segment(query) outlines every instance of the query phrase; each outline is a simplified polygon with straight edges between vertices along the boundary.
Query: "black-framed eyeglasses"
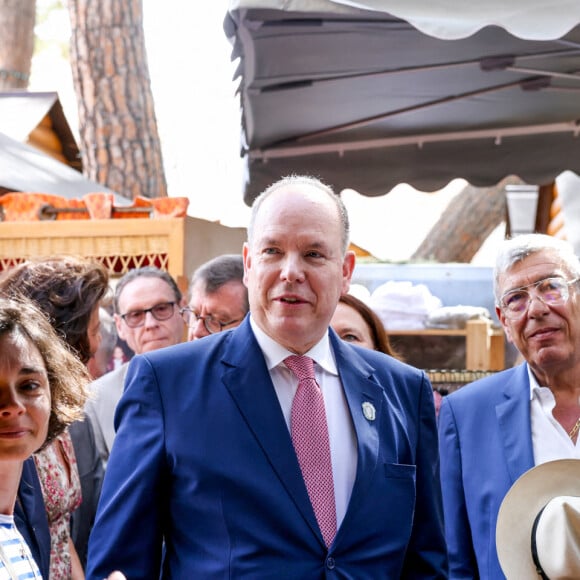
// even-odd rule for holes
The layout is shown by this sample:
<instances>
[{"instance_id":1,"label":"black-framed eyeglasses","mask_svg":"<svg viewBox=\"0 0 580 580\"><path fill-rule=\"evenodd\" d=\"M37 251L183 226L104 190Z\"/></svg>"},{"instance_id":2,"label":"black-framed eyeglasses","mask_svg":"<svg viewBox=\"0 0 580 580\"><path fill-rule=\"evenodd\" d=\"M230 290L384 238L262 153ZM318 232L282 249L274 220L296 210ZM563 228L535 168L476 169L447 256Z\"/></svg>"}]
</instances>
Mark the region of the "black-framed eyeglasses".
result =
<instances>
[{"instance_id":1,"label":"black-framed eyeglasses","mask_svg":"<svg viewBox=\"0 0 580 580\"><path fill-rule=\"evenodd\" d=\"M219 333L229 326L239 322L243 319L236 319L225 322L219 320L210 315L206 316L199 315L195 311L188 307L184 307L180 311L187 325L191 328L200 320L202 320L205 328L211 334Z\"/></svg>"},{"instance_id":2,"label":"black-framed eyeglasses","mask_svg":"<svg viewBox=\"0 0 580 580\"><path fill-rule=\"evenodd\" d=\"M162 302L148 309L130 311L124 314L120 315L129 328L136 328L142 326L145 322L146 315L149 311L155 319L159 321L167 320L173 316L174 312L175 302Z\"/></svg>"},{"instance_id":3,"label":"black-framed eyeglasses","mask_svg":"<svg viewBox=\"0 0 580 580\"><path fill-rule=\"evenodd\" d=\"M570 296L569 286L579 281L580 278L569 280L559 276L546 278L522 287L511 290L505 293L501 298L499 302L501 308L507 318L516 319L522 316L527 310L532 299L529 289L534 288L538 299L548 306L557 306L566 303Z\"/></svg>"}]
</instances>

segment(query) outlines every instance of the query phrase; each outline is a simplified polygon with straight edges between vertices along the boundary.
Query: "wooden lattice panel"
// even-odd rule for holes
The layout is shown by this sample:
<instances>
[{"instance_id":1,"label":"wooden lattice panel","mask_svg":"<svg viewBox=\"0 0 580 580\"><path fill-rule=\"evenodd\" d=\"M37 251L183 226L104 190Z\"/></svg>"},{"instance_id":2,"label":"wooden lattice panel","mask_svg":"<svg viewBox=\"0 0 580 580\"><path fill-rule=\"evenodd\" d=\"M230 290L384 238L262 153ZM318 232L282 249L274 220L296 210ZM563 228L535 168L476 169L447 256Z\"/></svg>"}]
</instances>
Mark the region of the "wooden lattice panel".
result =
<instances>
[{"instance_id":1,"label":"wooden lattice panel","mask_svg":"<svg viewBox=\"0 0 580 580\"><path fill-rule=\"evenodd\" d=\"M72 254L100 260L112 274L120 275L135 267L154 265L169 271L172 275L179 276L183 274L184 230L184 220L180 218L163 220L94 220L63 222L17 222L0 224L0 269L4 270L27 259L62 254Z\"/></svg>"},{"instance_id":2,"label":"wooden lattice panel","mask_svg":"<svg viewBox=\"0 0 580 580\"><path fill-rule=\"evenodd\" d=\"M148 255L130 256L92 256L97 260L101 262L108 270L111 275L120 276L132 269L147 266L154 266L168 271L169 265L169 256L166 254L146 254ZM0 272L7 270L16 265L26 260L26 258L12 259L13 258L5 259L0 258Z\"/></svg>"},{"instance_id":3,"label":"wooden lattice panel","mask_svg":"<svg viewBox=\"0 0 580 580\"><path fill-rule=\"evenodd\" d=\"M6 258L0 258L0 272L7 270L16 265L24 261L24 259Z\"/></svg>"},{"instance_id":4,"label":"wooden lattice panel","mask_svg":"<svg viewBox=\"0 0 580 580\"><path fill-rule=\"evenodd\" d=\"M155 266L164 270L169 270L169 256L166 254L146 254L148 255L130 256L100 256L98 258L110 272L116 275L122 275L132 269L147 266Z\"/></svg>"},{"instance_id":5,"label":"wooden lattice panel","mask_svg":"<svg viewBox=\"0 0 580 580\"><path fill-rule=\"evenodd\" d=\"M99 259L113 275L118 276L133 268L152 264L168 271L184 289L187 285L187 280L197 266L218 254L240 252L247 235L244 228L228 228L219 224L191 217L136 219L96 219L84 220L0 222L0 270L4 270L27 259L59 254L72 254Z\"/></svg>"}]
</instances>

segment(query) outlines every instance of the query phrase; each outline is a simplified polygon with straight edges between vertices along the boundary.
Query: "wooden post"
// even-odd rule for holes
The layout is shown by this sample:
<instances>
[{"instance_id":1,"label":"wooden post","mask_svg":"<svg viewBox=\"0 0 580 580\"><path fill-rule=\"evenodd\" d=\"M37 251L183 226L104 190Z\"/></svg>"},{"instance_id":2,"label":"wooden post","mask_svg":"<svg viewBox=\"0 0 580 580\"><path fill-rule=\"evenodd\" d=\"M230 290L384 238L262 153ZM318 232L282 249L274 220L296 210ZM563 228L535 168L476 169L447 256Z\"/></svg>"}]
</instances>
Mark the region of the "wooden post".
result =
<instances>
[{"instance_id":1,"label":"wooden post","mask_svg":"<svg viewBox=\"0 0 580 580\"><path fill-rule=\"evenodd\" d=\"M493 328L490 338L489 365L489 370L505 370L505 339L503 329L499 329L495 330Z\"/></svg>"},{"instance_id":2,"label":"wooden post","mask_svg":"<svg viewBox=\"0 0 580 580\"><path fill-rule=\"evenodd\" d=\"M502 370L505 368L504 336L502 329L497 331L493 329L490 321L482 320L469 320L466 325L466 368L469 370Z\"/></svg>"},{"instance_id":3,"label":"wooden post","mask_svg":"<svg viewBox=\"0 0 580 580\"><path fill-rule=\"evenodd\" d=\"M466 326L466 369L471 370L485 370L489 368L490 332L490 322L483 320L468 320Z\"/></svg>"}]
</instances>

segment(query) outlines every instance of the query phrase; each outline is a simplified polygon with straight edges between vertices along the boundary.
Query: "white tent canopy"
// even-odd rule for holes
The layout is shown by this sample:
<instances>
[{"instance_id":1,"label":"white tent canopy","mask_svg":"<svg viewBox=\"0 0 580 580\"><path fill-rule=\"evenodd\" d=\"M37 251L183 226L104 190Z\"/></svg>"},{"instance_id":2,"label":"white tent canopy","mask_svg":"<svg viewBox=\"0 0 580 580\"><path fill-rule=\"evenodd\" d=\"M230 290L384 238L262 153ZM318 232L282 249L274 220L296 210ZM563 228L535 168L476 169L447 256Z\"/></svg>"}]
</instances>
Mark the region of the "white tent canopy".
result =
<instances>
[{"instance_id":1,"label":"white tent canopy","mask_svg":"<svg viewBox=\"0 0 580 580\"><path fill-rule=\"evenodd\" d=\"M492 0L463 0L459 2L455 0L231 0L229 12L233 13L248 10L282 10L290 15L294 13L315 13L341 15L345 16L362 11L384 12L408 22L425 34L442 39L455 39L468 37L487 26L500 26L516 37L533 40L549 40L559 38L566 34L580 22L580 3L575 0Z\"/></svg>"},{"instance_id":2,"label":"white tent canopy","mask_svg":"<svg viewBox=\"0 0 580 580\"><path fill-rule=\"evenodd\" d=\"M336 4L368 10L387 12L410 23L424 34L444 39L455 39L468 37L487 26L500 26L516 37L533 40L549 40L562 37L580 22L580 3L575 0L488 0L484 2L465 0L458 2L454 0L369 0L363 1L333 0L327 4Z\"/></svg>"}]
</instances>

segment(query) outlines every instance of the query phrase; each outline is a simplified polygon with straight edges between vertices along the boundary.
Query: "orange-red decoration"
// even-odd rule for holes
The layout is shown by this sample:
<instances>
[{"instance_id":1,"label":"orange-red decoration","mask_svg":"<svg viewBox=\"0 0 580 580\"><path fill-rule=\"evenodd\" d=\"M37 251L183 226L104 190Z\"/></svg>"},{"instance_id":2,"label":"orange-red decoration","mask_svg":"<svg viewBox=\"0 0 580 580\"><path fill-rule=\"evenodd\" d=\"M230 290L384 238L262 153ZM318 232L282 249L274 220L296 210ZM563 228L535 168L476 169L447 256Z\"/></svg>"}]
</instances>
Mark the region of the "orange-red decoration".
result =
<instances>
[{"instance_id":1,"label":"orange-red decoration","mask_svg":"<svg viewBox=\"0 0 580 580\"><path fill-rule=\"evenodd\" d=\"M84 195L82 199L71 199L51 194L22 192L12 192L0 196L0 221L76 220L97 219L142 218L162 218L185 217L189 201L186 197L175 197L151 198L137 197L130 206L114 206L114 196L109 193L97 192Z\"/></svg>"}]
</instances>

